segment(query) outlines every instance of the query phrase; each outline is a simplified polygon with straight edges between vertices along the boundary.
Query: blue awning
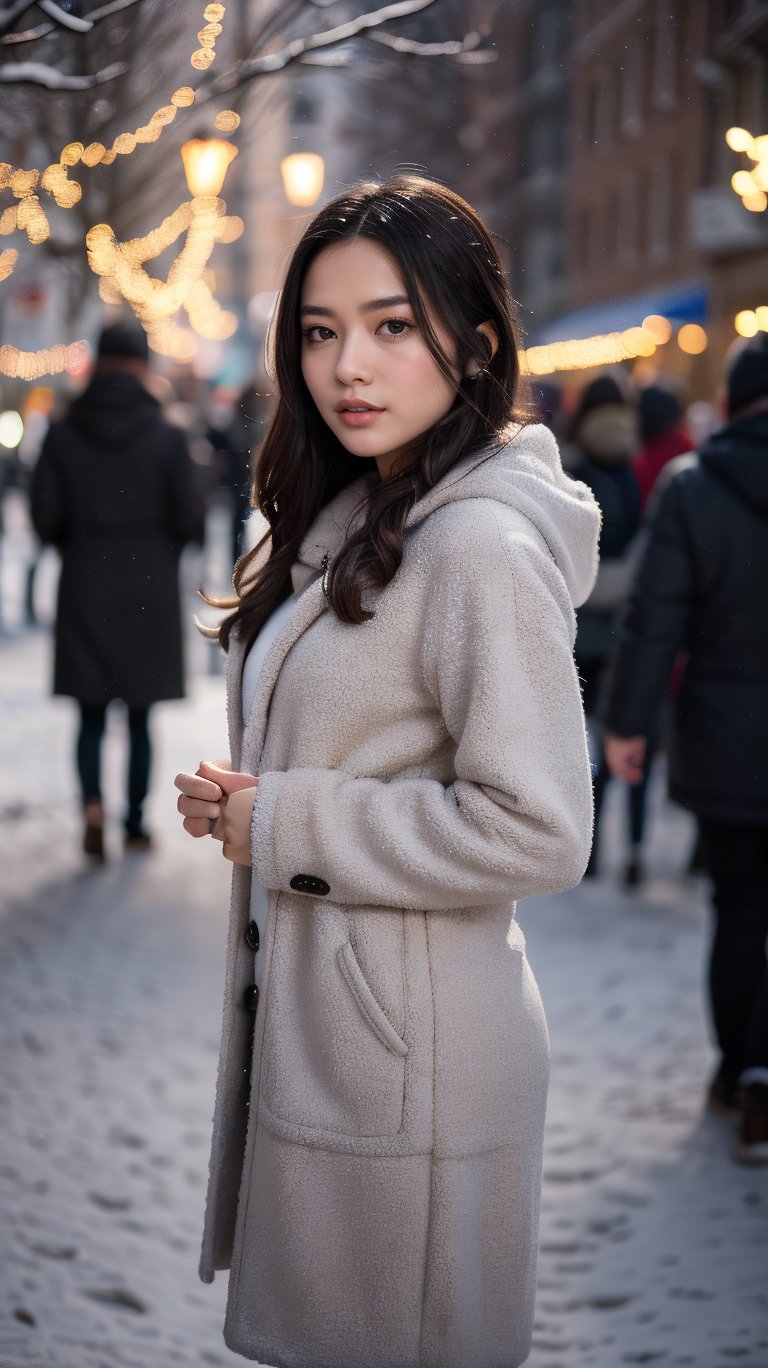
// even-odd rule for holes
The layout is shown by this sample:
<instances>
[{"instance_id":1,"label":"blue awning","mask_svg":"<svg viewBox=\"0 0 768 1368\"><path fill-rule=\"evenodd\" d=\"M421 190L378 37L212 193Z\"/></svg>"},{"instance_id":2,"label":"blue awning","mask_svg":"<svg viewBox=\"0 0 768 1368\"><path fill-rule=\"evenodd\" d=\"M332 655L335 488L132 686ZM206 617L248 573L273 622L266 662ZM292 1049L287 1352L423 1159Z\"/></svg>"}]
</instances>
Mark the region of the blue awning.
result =
<instances>
[{"instance_id":1,"label":"blue awning","mask_svg":"<svg viewBox=\"0 0 768 1368\"><path fill-rule=\"evenodd\" d=\"M652 314L664 315L676 328L687 323L705 323L710 309L708 286L703 282L694 280L678 282L636 295L615 299L568 313L533 331L524 341L527 347L555 342L580 339L624 330L641 324L644 318Z\"/></svg>"}]
</instances>

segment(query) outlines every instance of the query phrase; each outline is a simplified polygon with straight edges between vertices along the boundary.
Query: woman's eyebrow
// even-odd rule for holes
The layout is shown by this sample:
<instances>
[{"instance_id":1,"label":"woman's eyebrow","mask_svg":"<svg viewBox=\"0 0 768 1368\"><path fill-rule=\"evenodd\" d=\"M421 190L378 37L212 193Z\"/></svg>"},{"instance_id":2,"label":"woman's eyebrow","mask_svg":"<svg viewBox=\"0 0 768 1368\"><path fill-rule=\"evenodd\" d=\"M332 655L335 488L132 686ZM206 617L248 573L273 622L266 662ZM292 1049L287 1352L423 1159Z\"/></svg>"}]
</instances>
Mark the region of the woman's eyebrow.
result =
<instances>
[{"instance_id":1,"label":"woman's eyebrow","mask_svg":"<svg viewBox=\"0 0 768 1368\"><path fill-rule=\"evenodd\" d=\"M359 312L364 313L374 312L386 308L402 305L409 305L410 301L406 295L395 295L370 301L360 306ZM300 308L300 316L312 315L334 317L334 311L326 307L306 304Z\"/></svg>"}]
</instances>

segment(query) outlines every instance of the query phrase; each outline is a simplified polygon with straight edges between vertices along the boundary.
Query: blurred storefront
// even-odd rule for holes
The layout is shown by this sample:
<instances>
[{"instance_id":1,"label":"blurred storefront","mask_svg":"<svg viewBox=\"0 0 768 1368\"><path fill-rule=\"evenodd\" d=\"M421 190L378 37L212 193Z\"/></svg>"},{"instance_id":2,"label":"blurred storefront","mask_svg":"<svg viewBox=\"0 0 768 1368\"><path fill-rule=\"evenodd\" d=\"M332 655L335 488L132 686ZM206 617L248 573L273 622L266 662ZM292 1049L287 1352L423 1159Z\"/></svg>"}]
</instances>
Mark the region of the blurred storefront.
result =
<instances>
[{"instance_id":1,"label":"blurred storefront","mask_svg":"<svg viewBox=\"0 0 768 1368\"><path fill-rule=\"evenodd\" d=\"M584 382L599 366L623 361L644 382L662 373L682 382L693 399L717 394L728 349L736 339L768 321L768 198L735 194L731 179L750 162L726 143L726 132L735 125L758 136L768 132L768 2L757 0L629 0L618 6L606 0L569 6L568 151L562 181L565 266L563 292L570 307L529 326L528 353L532 373L553 378L567 390ZM768 138L757 174L768 165ZM524 305L528 303L524 278L519 284Z\"/></svg>"}]
</instances>

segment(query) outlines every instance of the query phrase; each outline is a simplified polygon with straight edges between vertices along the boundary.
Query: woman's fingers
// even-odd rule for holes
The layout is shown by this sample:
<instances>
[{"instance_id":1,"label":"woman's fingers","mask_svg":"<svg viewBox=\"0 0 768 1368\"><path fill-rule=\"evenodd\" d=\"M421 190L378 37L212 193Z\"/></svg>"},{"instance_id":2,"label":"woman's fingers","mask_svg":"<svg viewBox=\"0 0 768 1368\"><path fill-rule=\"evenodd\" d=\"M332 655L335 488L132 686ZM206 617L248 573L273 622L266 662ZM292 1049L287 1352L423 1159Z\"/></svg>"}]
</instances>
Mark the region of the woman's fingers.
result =
<instances>
[{"instance_id":1,"label":"woman's fingers","mask_svg":"<svg viewBox=\"0 0 768 1368\"><path fill-rule=\"evenodd\" d=\"M196 774L218 784L226 795L246 788L255 787L258 783L258 778L250 773L232 771L229 766L223 767L219 763L203 761Z\"/></svg>"},{"instance_id":2,"label":"woman's fingers","mask_svg":"<svg viewBox=\"0 0 768 1368\"><path fill-rule=\"evenodd\" d=\"M184 817L204 819L208 821L217 819L220 814L220 804L190 797L185 794L181 794L177 801L177 809Z\"/></svg>"},{"instance_id":3,"label":"woman's fingers","mask_svg":"<svg viewBox=\"0 0 768 1368\"><path fill-rule=\"evenodd\" d=\"M211 834L211 821L206 818L202 818L186 817L182 824L185 831L193 837L198 838Z\"/></svg>"},{"instance_id":4,"label":"woman's fingers","mask_svg":"<svg viewBox=\"0 0 768 1368\"><path fill-rule=\"evenodd\" d=\"M219 784L200 776L180 772L175 778L174 785L184 795L192 799L204 800L210 802L218 802L222 796L222 790Z\"/></svg>"}]
</instances>

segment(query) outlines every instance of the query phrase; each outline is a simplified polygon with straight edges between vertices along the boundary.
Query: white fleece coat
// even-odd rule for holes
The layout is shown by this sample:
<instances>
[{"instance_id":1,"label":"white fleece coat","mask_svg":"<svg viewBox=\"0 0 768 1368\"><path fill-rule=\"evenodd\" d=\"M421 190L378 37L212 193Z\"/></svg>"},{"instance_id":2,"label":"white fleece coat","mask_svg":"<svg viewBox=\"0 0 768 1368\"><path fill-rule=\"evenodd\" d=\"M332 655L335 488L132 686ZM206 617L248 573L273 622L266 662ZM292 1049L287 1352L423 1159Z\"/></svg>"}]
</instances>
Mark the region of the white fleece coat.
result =
<instances>
[{"instance_id":1,"label":"white fleece coat","mask_svg":"<svg viewBox=\"0 0 768 1368\"><path fill-rule=\"evenodd\" d=\"M231 1266L225 1341L234 1351L278 1368L516 1368L528 1355L531 1336L548 1054L546 1023L515 916L515 899L571 887L583 875L591 839L591 784L579 688L573 661L574 607L586 599L595 577L599 511L589 489L564 475L554 439L543 426L511 429L493 449L464 459L414 506L407 520L402 565L387 587L363 597L374 618L360 625L342 624L327 605L318 571L325 553L334 558L369 476L342 493L317 517L294 568L294 586L308 586L266 656L250 717L241 718L242 644L234 640L227 660L232 763L260 775L252 828L253 873L270 893L261 997L255 1018L242 1004L254 974L253 951L246 941L251 870L234 868L222 1042L201 1277Z\"/></svg>"}]
</instances>

